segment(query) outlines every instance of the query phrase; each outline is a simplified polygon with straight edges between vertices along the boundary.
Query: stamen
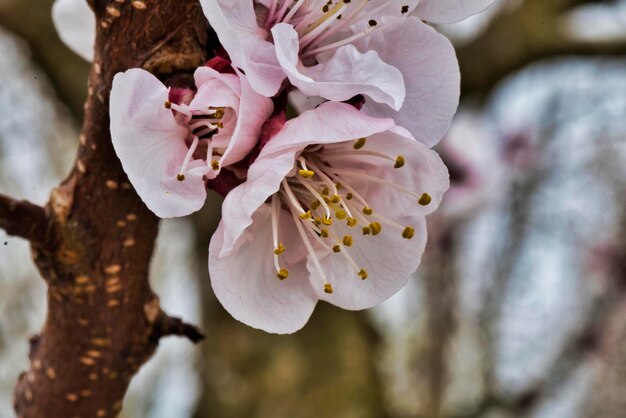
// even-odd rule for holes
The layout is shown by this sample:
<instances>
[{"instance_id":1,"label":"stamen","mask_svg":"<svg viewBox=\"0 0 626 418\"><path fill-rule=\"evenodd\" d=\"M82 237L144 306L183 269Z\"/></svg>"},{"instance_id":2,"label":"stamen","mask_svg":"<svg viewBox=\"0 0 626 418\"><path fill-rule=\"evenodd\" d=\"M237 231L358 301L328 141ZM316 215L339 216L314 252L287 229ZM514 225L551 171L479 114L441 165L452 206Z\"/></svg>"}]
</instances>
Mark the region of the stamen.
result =
<instances>
[{"instance_id":1,"label":"stamen","mask_svg":"<svg viewBox=\"0 0 626 418\"><path fill-rule=\"evenodd\" d=\"M418 201L418 202L421 206L425 206L429 205L432 201L432 197L428 194L427 193L423 193L420 197Z\"/></svg>"},{"instance_id":2,"label":"stamen","mask_svg":"<svg viewBox=\"0 0 626 418\"><path fill-rule=\"evenodd\" d=\"M274 251L275 256L276 255L280 255L284 254L285 250L284 244L280 242Z\"/></svg>"},{"instance_id":3,"label":"stamen","mask_svg":"<svg viewBox=\"0 0 626 418\"><path fill-rule=\"evenodd\" d=\"M353 147L355 150L359 150L365 146L367 139L368 138L361 138L357 140L356 140L353 146Z\"/></svg>"},{"instance_id":4,"label":"stamen","mask_svg":"<svg viewBox=\"0 0 626 418\"><path fill-rule=\"evenodd\" d=\"M283 244L278 242L279 214L280 208L278 195L272 195L271 204L271 215L272 233L274 248L275 248L273 256L274 265L277 272L277 277L281 280L285 280L288 276L288 270L281 268L278 256L283 254L286 250Z\"/></svg>"},{"instance_id":5,"label":"stamen","mask_svg":"<svg viewBox=\"0 0 626 418\"><path fill-rule=\"evenodd\" d=\"M177 176L176 177L178 181L184 181L185 179L185 175L187 168L188 165L197 147L199 140L197 136L196 137L195 135L192 143L187 153L183 162L180 170Z\"/></svg>"},{"instance_id":6,"label":"stamen","mask_svg":"<svg viewBox=\"0 0 626 418\"><path fill-rule=\"evenodd\" d=\"M332 287L328 281L317 255L310 242L302 225L293 209L294 208L290 208L292 213L293 218L299 233L304 244L312 261L319 273L324 283L324 289L330 289L330 293L332 293Z\"/></svg>"},{"instance_id":7,"label":"stamen","mask_svg":"<svg viewBox=\"0 0 626 418\"><path fill-rule=\"evenodd\" d=\"M299 172L300 176L301 176L306 179L309 179L315 176L315 172L314 171L301 169Z\"/></svg>"},{"instance_id":8,"label":"stamen","mask_svg":"<svg viewBox=\"0 0 626 418\"><path fill-rule=\"evenodd\" d=\"M369 227L373 236L377 235L382 231L382 227L380 223L376 222L374 222L370 224Z\"/></svg>"}]
</instances>

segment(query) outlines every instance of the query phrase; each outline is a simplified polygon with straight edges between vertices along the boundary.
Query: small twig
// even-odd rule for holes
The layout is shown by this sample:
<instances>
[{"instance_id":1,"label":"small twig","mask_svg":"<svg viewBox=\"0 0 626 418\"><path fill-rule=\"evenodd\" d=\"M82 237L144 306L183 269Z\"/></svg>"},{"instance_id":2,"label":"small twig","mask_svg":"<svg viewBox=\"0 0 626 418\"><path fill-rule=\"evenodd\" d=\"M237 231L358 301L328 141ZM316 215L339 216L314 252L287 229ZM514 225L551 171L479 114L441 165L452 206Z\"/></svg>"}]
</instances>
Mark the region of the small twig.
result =
<instances>
[{"instance_id":1,"label":"small twig","mask_svg":"<svg viewBox=\"0 0 626 418\"><path fill-rule=\"evenodd\" d=\"M5 230L7 234L20 237L35 243L40 243L44 241L48 231L48 218L44 208L25 201L18 201L4 195L0 195L0 228Z\"/></svg>"},{"instance_id":2,"label":"small twig","mask_svg":"<svg viewBox=\"0 0 626 418\"><path fill-rule=\"evenodd\" d=\"M171 317L164 313L161 319L160 330L158 330L160 337L173 336L178 336L185 337L195 344L201 342L205 337L199 329L198 327L184 322L180 318Z\"/></svg>"}]
</instances>

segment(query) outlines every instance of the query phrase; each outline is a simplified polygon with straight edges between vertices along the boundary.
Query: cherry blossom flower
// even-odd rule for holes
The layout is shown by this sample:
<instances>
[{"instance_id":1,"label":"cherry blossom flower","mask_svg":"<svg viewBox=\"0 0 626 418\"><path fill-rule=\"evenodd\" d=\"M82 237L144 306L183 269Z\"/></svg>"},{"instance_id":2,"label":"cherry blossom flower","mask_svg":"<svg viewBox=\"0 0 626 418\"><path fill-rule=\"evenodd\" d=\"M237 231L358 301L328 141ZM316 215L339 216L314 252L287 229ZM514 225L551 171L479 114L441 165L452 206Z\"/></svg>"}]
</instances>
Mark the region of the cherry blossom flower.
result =
<instances>
[{"instance_id":1,"label":"cherry blossom flower","mask_svg":"<svg viewBox=\"0 0 626 418\"><path fill-rule=\"evenodd\" d=\"M447 39L418 18L427 18L434 22L450 22L458 20L489 5L486 0L427 0L420 2L416 0L352 0L201 0L204 12L234 64L244 71L255 89L266 96L272 96L278 92L286 79L307 96L320 96L331 101L345 101L359 94L368 96L364 110L373 116L394 118L398 124L405 127L420 141L431 146L441 138L447 129L458 104L460 78L454 50Z\"/></svg>"},{"instance_id":2,"label":"cherry blossom flower","mask_svg":"<svg viewBox=\"0 0 626 418\"><path fill-rule=\"evenodd\" d=\"M272 101L256 93L241 74L222 74L208 67L200 67L195 72L197 92L177 101L171 91L150 73L139 69L132 69L115 76L110 100L111 132L114 147L131 182L146 205L159 217L185 216L201 208L206 198L205 180L215 178L222 168L237 162L247 155L256 144L263 124L273 110Z\"/></svg>"},{"instance_id":3,"label":"cherry blossom flower","mask_svg":"<svg viewBox=\"0 0 626 418\"><path fill-rule=\"evenodd\" d=\"M56 0L53 5L52 12L53 22L62 41L73 51L87 61L93 61L95 37L95 28L96 22L95 17L86 0Z\"/></svg>"},{"instance_id":4,"label":"cherry blossom flower","mask_svg":"<svg viewBox=\"0 0 626 418\"><path fill-rule=\"evenodd\" d=\"M436 209L449 185L447 170L436 153L414 139L406 130L395 125L392 119L371 118L348 104L327 102L290 120L267 144L249 169L247 181L229 193L224 201L222 222L212 239L209 252L209 267L213 288L218 299L235 318L251 326L275 333L289 333L300 329L308 320L318 300L323 300L345 309L358 310L377 305L398 291L417 268L426 242L425 216Z\"/></svg>"}]
</instances>

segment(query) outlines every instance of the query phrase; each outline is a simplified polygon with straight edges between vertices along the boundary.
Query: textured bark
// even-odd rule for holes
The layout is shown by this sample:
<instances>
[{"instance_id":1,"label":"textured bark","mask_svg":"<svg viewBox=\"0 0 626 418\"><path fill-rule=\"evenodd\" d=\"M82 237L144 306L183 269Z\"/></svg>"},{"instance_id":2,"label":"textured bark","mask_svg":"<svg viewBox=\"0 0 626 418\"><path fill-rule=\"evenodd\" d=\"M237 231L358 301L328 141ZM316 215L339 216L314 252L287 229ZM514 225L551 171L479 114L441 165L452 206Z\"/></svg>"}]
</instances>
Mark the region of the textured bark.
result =
<instances>
[{"instance_id":1,"label":"textured bark","mask_svg":"<svg viewBox=\"0 0 626 418\"><path fill-rule=\"evenodd\" d=\"M0 228L5 230L7 234L24 238L32 242L36 242L47 235L48 221L46 211L42 208L25 201L17 201L0 194Z\"/></svg>"},{"instance_id":2,"label":"textured bark","mask_svg":"<svg viewBox=\"0 0 626 418\"><path fill-rule=\"evenodd\" d=\"M160 77L185 82L192 70L206 59L205 50L207 26L196 0L128 0L96 1L92 5L98 17L96 55L91 71L84 123L76 163L68 178L52 192L47 208L48 218L44 236L32 241L33 258L48 286L48 314L41 334L31 339L30 370L20 377L15 394L15 408L20 418L110 417L118 415L130 380L154 352L161 337L168 335L185 335L195 342L202 337L195 328L167 315L161 310L158 297L151 291L148 279L149 264L157 234L158 220L143 204L127 180L111 144L109 129L109 94L113 75L132 67L144 67Z\"/></svg>"}]
</instances>

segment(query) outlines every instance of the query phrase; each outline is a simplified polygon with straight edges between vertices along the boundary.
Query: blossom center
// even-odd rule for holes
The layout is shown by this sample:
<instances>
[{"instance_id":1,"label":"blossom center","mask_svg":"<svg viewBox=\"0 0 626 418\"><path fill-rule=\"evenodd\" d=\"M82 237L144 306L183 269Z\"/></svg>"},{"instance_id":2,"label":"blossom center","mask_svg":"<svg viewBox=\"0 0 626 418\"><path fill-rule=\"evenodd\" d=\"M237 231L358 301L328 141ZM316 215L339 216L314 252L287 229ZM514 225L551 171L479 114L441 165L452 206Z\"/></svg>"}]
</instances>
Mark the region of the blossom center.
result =
<instances>
[{"instance_id":1,"label":"blossom center","mask_svg":"<svg viewBox=\"0 0 626 418\"><path fill-rule=\"evenodd\" d=\"M391 24L393 20L381 25L377 16L395 0L382 1L376 8L366 8L367 4L372 4L371 0L272 0L269 5L265 26L269 28L279 23L286 23L291 24L299 35L301 57L305 59L313 57L321 52L332 51L370 35L373 31L383 30ZM397 16L402 16L407 14L409 10L409 5L404 5L399 8Z\"/></svg>"},{"instance_id":2,"label":"blossom center","mask_svg":"<svg viewBox=\"0 0 626 418\"><path fill-rule=\"evenodd\" d=\"M204 159L206 154L206 161L216 172L220 167L220 160L224 150L224 147L214 147L213 140L213 136L218 133L224 126L223 120L230 109L222 107L193 107L183 104L178 104L166 101L164 105L166 109L171 109L179 125L186 127L188 132L185 142L188 147L188 151L183 160L176 178L180 181L184 181L186 172L189 164L193 159Z\"/></svg>"},{"instance_id":3,"label":"blossom center","mask_svg":"<svg viewBox=\"0 0 626 418\"><path fill-rule=\"evenodd\" d=\"M376 201L369 201L364 197L368 185L381 185L386 188L391 188L414 199L418 205L426 206L431 203L432 197L426 193L418 193L394 182L367 174L360 170L350 168L344 163L347 156L386 160L390 170L403 168L407 162L403 155L393 155L365 149L366 138L353 140L351 149L346 147L347 143L308 147L298 156L293 174L283 179L279 192L271 198L272 223L274 247L274 263L278 278L284 281L288 276L288 270L282 267L280 257L288 250L280 240L278 225L281 210L286 210L293 219L310 258L322 279L321 285L327 294L333 294L333 286L329 281L314 247L321 248L323 253L344 257L355 273L355 277L365 280L369 275L368 271L356 261L352 254L352 247L358 244L359 240L374 239L380 235L384 228L389 228L408 240L414 237L416 229L412 226L402 225L378 212Z\"/></svg>"}]
</instances>

